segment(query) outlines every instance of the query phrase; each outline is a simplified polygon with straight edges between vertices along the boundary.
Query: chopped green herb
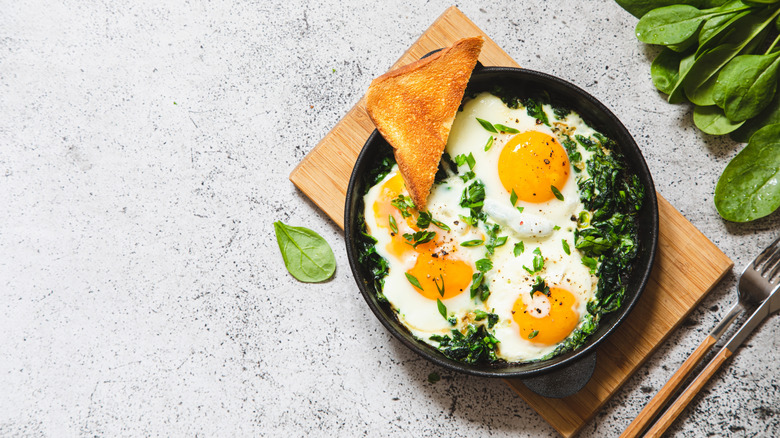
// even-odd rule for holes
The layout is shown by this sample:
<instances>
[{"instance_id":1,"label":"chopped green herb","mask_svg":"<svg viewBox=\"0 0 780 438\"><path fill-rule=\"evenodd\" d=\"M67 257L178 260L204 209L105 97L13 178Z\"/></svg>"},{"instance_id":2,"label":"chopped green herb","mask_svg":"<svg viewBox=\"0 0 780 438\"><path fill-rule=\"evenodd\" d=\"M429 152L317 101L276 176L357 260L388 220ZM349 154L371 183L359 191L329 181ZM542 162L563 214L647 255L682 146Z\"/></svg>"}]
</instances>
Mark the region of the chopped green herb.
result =
<instances>
[{"instance_id":1,"label":"chopped green herb","mask_svg":"<svg viewBox=\"0 0 780 438\"><path fill-rule=\"evenodd\" d=\"M398 232L397 223L395 219L392 215L389 215L389 222L390 228L393 234L397 234Z\"/></svg>"},{"instance_id":2,"label":"chopped green herb","mask_svg":"<svg viewBox=\"0 0 780 438\"><path fill-rule=\"evenodd\" d=\"M551 293L550 289L546 283L547 282L540 277L542 276L536 276L535 282L532 285L532 289L530 293L532 299L536 292L541 292L549 297Z\"/></svg>"},{"instance_id":3,"label":"chopped green herb","mask_svg":"<svg viewBox=\"0 0 780 438\"><path fill-rule=\"evenodd\" d=\"M596 259L583 255L582 258L582 264L589 268L592 275L593 274L597 271L596 270L598 262Z\"/></svg>"},{"instance_id":4,"label":"chopped green herb","mask_svg":"<svg viewBox=\"0 0 780 438\"><path fill-rule=\"evenodd\" d=\"M455 160L454 160L457 166L460 166L466 163L466 155L462 154L455 156Z\"/></svg>"},{"instance_id":5,"label":"chopped green herb","mask_svg":"<svg viewBox=\"0 0 780 438\"><path fill-rule=\"evenodd\" d=\"M564 201L564 197L558 189L553 185L551 185L551 189L554 195L558 200L563 201Z\"/></svg>"},{"instance_id":6,"label":"chopped green herb","mask_svg":"<svg viewBox=\"0 0 780 438\"><path fill-rule=\"evenodd\" d=\"M542 270L544 266L544 258L541 253L541 251L539 247L537 247L533 252L535 255L533 260L533 264L534 272L538 272Z\"/></svg>"},{"instance_id":7,"label":"chopped green herb","mask_svg":"<svg viewBox=\"0 0 780 438\"><path fill-rule=\"evenodd\" d=\"M499 133L498 132L494 126L494 125L487 121L479 118L475 118L480 124L483 128L490 132L497 133Z\"/></svg>"},{"instance_id":8,"label":"chopped green herb","mask_svg":"<svg viewBox=\"0 0 780 438\"><path fill-rule=\"evenodd\" d=\"M486 272L492 269L493 265L491 260L486 258L482 258L484 259L480 259L475 262L476 268L481 272Z\"/></svg>"},{"instance_id":9,"label":"chopped green herb","mask_svg":"<svg viewBox=\"0 0 780 438\"><path fill-rule=\"evenodd\" d=\"M403 234L404 239L411 245L415 248L419 245L430 242L436 235L436 232L422 231L418 231L412 234L408 233Z\"/></svg>"},{"instance_id":10,"label":"chopped green herb","mask_svg":"<svg viewBox=\"0 0 780 438\"><path fill-rule=\"evenodd\" d=\"M476 162L474 157L472 153L468 153L470 154L466 157L466 162L468 165L470 170L473 170L475 166Z\"/></svg>"},{"instance_id":11,"label":"chopped green herb","mask_svg":"<svg viewBox=\"0 0 780 438\"><path fill-rule=\"evenodd\" d=\"M443 223L437 220L432 217L431 213L424 211L420 212L416 223L418 228L422 229L426 229L432 223L441 229L446 231L450 231L450 227Z\"/></svg>"},{"instance_id":12,"label":"chopped green herb","mask_svg":"<svg viewBox=\"0 0 780 438\"><path fill-rule=\"evenodd\" d=\"M494 142L494 137L492 136L491 135L484 148L485 152L486 151L490 150Z\"/></svg>"},{"instance_id":13,"label":"chopped green herb","mask_svg":"<svg viewBox=\"0 0 780 438\"><path fill-rule=\"evenodd\" d=\"M524 210L524 207L522 206L518 206L517 209L521 214Z\"/></svg>"},{"instance_id":14,"label":"chopped green herb","mask_svg":"<svg viewBox=\"0 0 780 438\"><path fill-rule=\"evenodd\" d=\"M494 128L502 132L514 134L519 133L520 131L514 128L512 128L502 124L493 124Z\"/></svg>"},{"instance_id":15,"label":"chopped green herb","mask_svg":"<svg viewBox=\"0 0 780 438\"><path fill-rule=\"evenodd\" d=\"M528 338L529 340L535 338L539 333L539 331L537 330L533 330L528 336Z\"/></svg>"},{"instance_id":16,"label":"chopped green herb","mask_svg":"<svg viewBox=\"0 0 780 438\"><path fill-rule=\"evenodd\" d=\"M403 218L411 217L411 213L407 210L414 209L415 207L413 200L409 197L400 194L390 203L399 210Z\"/></svg>"},{"instance_id":17,"label":"chopped green herb","mask_svg":"<svg viewBox=\"0 0 780 438\"><path fill-rule=\"evenodd\" d=\"M568 242L564 239L563 238L562 243L563 249L566 254L569 255L571 254L570 249Z\"/></svg>"},{"instance_id":18,"label":"chopped green herb","mask_svg":"<svg viewBox=\"0 0 780 438\"><path fill-rule=\"evenodd\" d=\"M476 321L480 321L488 317L488 313L478 309L474 310L475 316L474 320Z\"/></svg>"},{"instance_id":19,"label":"chopped green herb","mask_svg":"<svg viewBox=\"0 0 780 438\"><path fill-rule=\"evenodd\" d=\"M474 239L476 240L471 240L463 242L459 245L466 247L473 247L481 245L485 242L481 239Z\"/></svg>"},{"instance_id":20,"label":"chopped green herb","mask_svg":"<svg viewBox=\"0 0 780 438\"><path fill-rule=\"evenodd\" d=\"M518 241L514 246L513 253L515 257L516 257L520 255L524 252L524 242L522 241Z\"/></svg>"},{"instance_id":21,"label":"chopped green herb","mask_svg":"<svg viewBox=\"0 0 780 438\"><path fill-rule=\"evenodd\" d=\"M407 272L405 275L407 279L412 285L421 290L423 290L423 289L417 278Z\"/></svg>"},{"instance_id":22,"label":"chopped green herb","mask_svg":"<svg viewBox=\"0 0 780 438\"><path fill-rule=\"evenodd\" d=\"M556 231L561 229L561 227L557 225L556 224L553 228L553 230L555 230Z\"/></svg>"},{"instance_id":23,"label":"chopped green herb","mask_svg":"<svg viewBox=\"0 0 780 438\"><path fill-rule=\"evenodd\" d=\"M437 305L439 312L446 321L447 318L447 309L446 307L438 297L437 299Z\"/></svg>"},{"instance_id":24,"label":"chopped green herb","mask_svg":"<svg viewBox=\"0 0 780 438\"><path fill-rule=\"evenodd\" d=\"M437 290L441 297L444 297L445 289L445 287L443 278L443 274L440 274L441 286L439 284L435 278L433 280L434 284L437 289Z\"/></svg>"},{"instance_id":25,"label":"chopped green herb","mask_svg":"<svg viewBox=\"0 0 780 438\"><path fill-rule=\"evenodd\" d=\"M518 199L518 197L514 189L512 189L510 196L510 203L514 206L516 203Z\"/></svg>"}]
</instances>

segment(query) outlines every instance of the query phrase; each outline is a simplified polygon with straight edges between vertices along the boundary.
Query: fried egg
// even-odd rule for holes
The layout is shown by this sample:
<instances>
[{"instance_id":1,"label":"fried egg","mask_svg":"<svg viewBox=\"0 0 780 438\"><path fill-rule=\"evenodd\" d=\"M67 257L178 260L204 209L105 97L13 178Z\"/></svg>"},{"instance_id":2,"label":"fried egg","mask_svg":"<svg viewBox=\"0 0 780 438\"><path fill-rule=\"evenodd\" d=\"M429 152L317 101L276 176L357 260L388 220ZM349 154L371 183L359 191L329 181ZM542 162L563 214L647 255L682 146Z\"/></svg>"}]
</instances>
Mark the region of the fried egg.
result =
<instances>
[{"instance_id":1,"label":"fried egg","mask_svg":"<svg viewBox=\"0 0 780 438\"><path fill-rule=\"evenodd\" d=\"M433 186L428 201L428 210L422 214L414 209L396 166L364 195L364 214L367 231L376 239L375 250L387 261L389 268L382 291L399 319L415 337L434 346L454 330L464 333L470 324L485 324L484 313L496 315L488 330L498 340L496 355L509 362L533 361L550 354L581 325L589 302L594 299L597 280L575 247L574 238L578 217L585 209L581 201L575 174L588 174L586 169L574 168L560 134L591 136L596 132L574 113L553 120L552 128L530 116L525 108L512 109L496 96L483 92L465 103L454 121L445 151L452 158L446 178ZM484 198L476 205L469 205L469 194L476 184L484 189ZM584 163L591 154L580 145L575 145ZM483 296L478 284L484 284L490 295ZM552 108L544 106L546 114L553 114Z\"/></svg>"}]
</instances>

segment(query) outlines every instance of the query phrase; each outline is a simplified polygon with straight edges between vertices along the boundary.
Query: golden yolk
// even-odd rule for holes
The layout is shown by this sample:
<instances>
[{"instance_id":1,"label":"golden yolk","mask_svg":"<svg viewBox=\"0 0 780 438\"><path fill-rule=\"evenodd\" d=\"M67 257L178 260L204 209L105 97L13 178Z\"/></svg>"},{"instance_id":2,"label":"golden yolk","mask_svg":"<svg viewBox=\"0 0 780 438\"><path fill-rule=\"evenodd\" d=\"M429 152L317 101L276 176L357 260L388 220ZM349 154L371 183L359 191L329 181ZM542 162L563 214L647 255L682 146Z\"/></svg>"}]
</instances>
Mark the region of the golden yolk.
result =
<instances>
[{"instance_id":1,"label":"golden yolk","mask_svg":"<svg viewBox=\"0 0 780 438\"><path fill-rule=\"evenodd\" d=\"M579 314L573 308L577 300L571 292L561 288L551 287L549 298L541 292L535 292L533 303L537 304L527 305L524 300L532 301L526 292L518 298L514 304L512 312L514 321L520 326L520 336L524 339L528 339L533 332L538 332L530 341L536 343L547 345L553 345L559 343L571 333L579 322Z\"/></svg>"},{"instance_id":2,"label":"golden yolk","mask_svg":"<svg viewBox=\"0 0 780 438\"><path fill-rule=\"evenodd\" d=\"M413 288L420 294L432 300L441 299L448 299L457 296L468 288L472 280L473 267L467 262L442 256L434 257L434 253L426 251L420 253L413 268L407 272L418 280L423 289ZM443 295L438 291L444 289Z\"/></svg>"},{"instance_id":3,"label":"golden yolk","mask_svg":"<svg viewBox=\"0 0 780 438\"><path fill-rule=\"evenodd\" d=\"M569 178L570 166L566 151L554 137L538 131L528 131L515 135L502 149L498 162L498 171L501 182L508 192L514 190L519 200L534 203L546 202L553 198L552 185L561 190Z\"/></svg>"},{"instance_id":4,"label":"golden yolk","mask_svg":"<svg viewBox=\"0 0 780 438\"><path fill-rule=\"evenodd\" d=\"M401 194L406 194L404 182L400 172L383 183L380 189L380 192L373 206L374 213L377 224L381 227L389 230L391 229L389 217L391 216L395 219L399 232L393 235L391 240L386 248L389 253L398 257L410 250L410 246L406 242L402 235L406 232L413 232L412 228L416 222L416 213L408 217L404 221L400 211L390 203Z\"/></svg>"}]
</instances>

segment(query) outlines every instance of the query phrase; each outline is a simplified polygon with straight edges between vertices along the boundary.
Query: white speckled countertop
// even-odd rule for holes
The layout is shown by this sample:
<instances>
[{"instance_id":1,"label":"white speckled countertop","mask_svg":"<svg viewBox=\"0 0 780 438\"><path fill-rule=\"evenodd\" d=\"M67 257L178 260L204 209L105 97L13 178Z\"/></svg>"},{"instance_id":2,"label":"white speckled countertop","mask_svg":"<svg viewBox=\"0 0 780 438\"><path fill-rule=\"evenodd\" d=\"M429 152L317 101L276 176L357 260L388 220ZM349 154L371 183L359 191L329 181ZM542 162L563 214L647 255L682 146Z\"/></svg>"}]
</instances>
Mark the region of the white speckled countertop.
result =
<instances>
[{"instance_id":1,"label":"white speckled countertop","mask_svg":"<svg viewBox=\"0 0 780 438\"><path fill-rule=\"evenodd\" d=\"M0 436L110 436L133 435L230 436L556 436L556 432L501 381L469 377L437 368L404 348L376 320L357 291L347 264L343 233L288 181L289 172L365 91L449 5L448 1L161 1L54 1L3 2L0 22L0 330ZM586 89L618 114L641 146L661 194L741 267L780 230L780 213L747 225L728 224L718 217L711 200L717 176L740 147L729 139L703 135L692 124L690 106L667 104L651 85L648 65L658 50L639 43L632 34L636 20L610 0L566 1L497 0L460 3L459 8L523 66L560 76ZM780 316L765 322L707 387L670 431L677 436L768 436L780 434ZM585 437L615 436L625 427L723 315L735 296L735 273L729 275L581 433ZM324 284L301 284L286 273L273 234L273 220L311 227L332 245L339 265L334 279ZM443 379L432 385L426 378L435 370Z\"/></svg>"}]
</instances>

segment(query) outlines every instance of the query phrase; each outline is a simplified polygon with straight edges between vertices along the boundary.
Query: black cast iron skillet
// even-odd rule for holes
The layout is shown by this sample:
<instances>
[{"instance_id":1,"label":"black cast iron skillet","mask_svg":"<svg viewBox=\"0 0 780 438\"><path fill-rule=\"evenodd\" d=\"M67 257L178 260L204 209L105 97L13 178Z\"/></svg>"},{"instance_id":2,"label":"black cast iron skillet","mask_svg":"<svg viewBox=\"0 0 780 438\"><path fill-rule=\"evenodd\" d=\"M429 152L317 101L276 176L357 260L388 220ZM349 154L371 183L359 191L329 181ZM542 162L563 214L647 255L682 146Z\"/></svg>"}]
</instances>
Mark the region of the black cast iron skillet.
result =
<instances>
[{"instance_id":1,"label":"black cast iron skillet","mask_svg":"<svg viewBox=\"0 0 780 438\"><path fill-rule=\"evenodd\" d=\"M594 129L617 141L629 167L640 178L646 193L642 209L638 215L639 252L636 264L627 283L627 292L621 308L603 317L599 327L580 348L545 361L519 364L469 365L448 358L432 347L415 339L396 318L389 305L378 300L373 284L368 279L366 268L358 264L358 209L363 207L362 198L368 189L366 174L391 148L375 129L364 146L353 169L347 192L345 211L345 235L349 263L358 286L369 307L385 327L407 347L434 363L449 369L483 377L520 378L533 390L547 396L562 397L578 391L591 377L595 363L595 350L600 342L613 332L634 306L648 281L655 255L658 237L658 212L656 194L651 176L640 150L628 131L613 113L596 99L581 89L563 80L547 74L525 69L506 67L479 67L473 72L465 96L481 91L492 91L497 85L519 96L538 96L544 92L552 104L574 110Z\"/></svg>"}]
</instances>

